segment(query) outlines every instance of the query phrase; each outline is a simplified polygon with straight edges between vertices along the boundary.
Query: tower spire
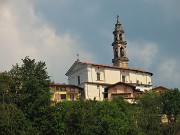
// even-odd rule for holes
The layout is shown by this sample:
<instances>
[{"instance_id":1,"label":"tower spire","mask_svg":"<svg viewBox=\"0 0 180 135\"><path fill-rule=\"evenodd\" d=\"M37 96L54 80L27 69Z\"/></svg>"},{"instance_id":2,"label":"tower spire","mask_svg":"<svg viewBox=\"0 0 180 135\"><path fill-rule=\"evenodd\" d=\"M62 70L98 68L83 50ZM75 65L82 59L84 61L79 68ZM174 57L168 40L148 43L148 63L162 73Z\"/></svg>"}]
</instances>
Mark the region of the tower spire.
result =
<instances>
[{"instance_id":1,"label":"tower spire","mask_svg":"<svg viewBox=\"0 0 180 135\"><path fill-rule=\"evenodd\" d=\"M115 28L113 33L114 35L114 42L112 43L114 55L114 58L112 60L113 65L115 66L124 67L128 67L128 61L129 61L127 57L126 56L126 44L127 44L124 38L124 31L119 21L119 17L117 14L117 23L115 24Z\"/></svg>"},{"instance_id":2,"label":"tower spire","mask_svg":"<svg viewBox=\"0 0 180 135\"><path fill-rule=\"evenodd\" d=\"M117 15L116 19L117 17L117 25L119 22L119 16Z\"/></svg>"},{"instance_id":3,"label":"tower spire","mask_svg":"<svg viewBox=\"0 0 180 135\"><path fill-rule=\"evenodd\" d=\"M77 60L75 61L79 62L80 61L79 58L79 53L77 53Z\"/></svg>"}]
</instances>

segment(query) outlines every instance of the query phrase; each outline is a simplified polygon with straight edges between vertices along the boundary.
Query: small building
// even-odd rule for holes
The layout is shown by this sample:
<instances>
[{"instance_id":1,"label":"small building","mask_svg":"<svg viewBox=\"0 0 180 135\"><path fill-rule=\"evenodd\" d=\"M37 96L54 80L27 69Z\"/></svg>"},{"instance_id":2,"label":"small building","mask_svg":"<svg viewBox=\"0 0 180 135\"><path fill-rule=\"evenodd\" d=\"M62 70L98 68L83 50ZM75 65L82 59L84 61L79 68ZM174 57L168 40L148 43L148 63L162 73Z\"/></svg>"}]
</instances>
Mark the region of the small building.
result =
<instances>
[{"instance_id":1,"label":"small building","mask_svg":"<svg viewBox=\"0 0 180 135\"><path fill-rule=\"evenodd\" d=\"M115 98L121 96L126 100L131 103L132 103L135 97L139 95L143 94L143 91L141 91L137 89L136 88L135 86L121 82L117 82L119 83L116 83L105 88L105 97L109 100L111 101L114 97Z\"/></svg>"},{"instance_id":2,"label":"small building","mask_svg":"<svg viewBox=\"0 0 180 135\"><path fill-rule=\"evenodd\" d=\"M166 92L168 89L168 88L161 86L160 86L153 88L152 91L162 93Z\"/></svg>"},{"instance_id":3,"label":"small building","mask_svg":"<svg viewBox=\"0 0 180 135\"><path fill-rule=\"evenodd\" d=\"M50 85L50 92L53 93L52 96L52 101L56 103L60 101L66 100L70 101L74 101L78 99L80 95L81 96L84 96L82 95L83 91L83 88L73 85L66 84L62 84L53 82Z\"/></svg>"}]
</instances>

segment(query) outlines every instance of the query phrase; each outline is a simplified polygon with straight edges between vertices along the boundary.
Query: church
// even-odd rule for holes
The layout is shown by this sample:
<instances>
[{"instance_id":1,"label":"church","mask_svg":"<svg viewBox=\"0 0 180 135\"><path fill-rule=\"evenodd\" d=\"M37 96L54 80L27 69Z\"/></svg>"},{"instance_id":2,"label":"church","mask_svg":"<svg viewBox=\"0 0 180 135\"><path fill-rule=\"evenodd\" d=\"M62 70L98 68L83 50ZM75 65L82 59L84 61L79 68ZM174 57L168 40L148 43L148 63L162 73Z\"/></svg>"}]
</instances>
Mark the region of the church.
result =
<instances>
[{"instance_id":1,"label":"church","mask_svg":"<svg viewBox=\"0 0 180 135\"><path fill-rule=\"evenodd\" d=\"M80 87L84 89L84 98L87 99L95 99L99 101L101 101L108 98L109 93L108 90L109 88L114 89L114 95L122 94L122 92L118 93L118 92L118 88L124 88L123 93L127 96L132 94L128 92L128 88L135 89L130 91L143 92L148 91L152 89L152 73L147 71L142 70L138 68L129 68L128 65L129 60L127 56L127 51L126 47L127 43L124 36L124 31L120 22L117 15L117 22L115 23L115 27L113 32L114 40L112 44L113 54L112 65L108 65L95 63L85 62L81 62L78 58L70 68L65 75L68 76L68 83L71 85L75 85Z\"/></svg>"}]
</instances>

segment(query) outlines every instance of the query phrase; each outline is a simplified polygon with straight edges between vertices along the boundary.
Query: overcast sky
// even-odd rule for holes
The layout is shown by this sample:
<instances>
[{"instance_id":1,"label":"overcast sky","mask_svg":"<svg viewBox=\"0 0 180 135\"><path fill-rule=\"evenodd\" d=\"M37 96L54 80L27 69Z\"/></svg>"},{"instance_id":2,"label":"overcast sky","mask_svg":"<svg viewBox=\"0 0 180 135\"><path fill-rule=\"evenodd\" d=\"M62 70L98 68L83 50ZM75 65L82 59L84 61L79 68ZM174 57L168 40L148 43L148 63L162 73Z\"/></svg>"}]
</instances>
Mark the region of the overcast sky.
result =
<instances>
[{"instance_id":1,"label":"overcast sky","mask_svg":"<svg viewBox=\"0 0 180 135\"><path fill-rule=\"evenodd\" d=\"M42 61L46 62L49 74L53 80L60 83L67 82L66 72L77 58L77 52L79 55L80 61L92 62L102 64L112 65L112 61L113 53L111 45L113 41L113 34L112 34L116 20L116 16L119 15L120 21L125 31L125 39L127 42L127 53L129 60L129 68L139 68L153 73L153 83L155 87L161 85L169 88L180 87L180 41L180 0L97 0L0 0L0 71L8 71L17 63L21 64L21 59L25 58L25 56L30 56L31 59L35 58L38 61Z\"/></svg>"}]
</instances>

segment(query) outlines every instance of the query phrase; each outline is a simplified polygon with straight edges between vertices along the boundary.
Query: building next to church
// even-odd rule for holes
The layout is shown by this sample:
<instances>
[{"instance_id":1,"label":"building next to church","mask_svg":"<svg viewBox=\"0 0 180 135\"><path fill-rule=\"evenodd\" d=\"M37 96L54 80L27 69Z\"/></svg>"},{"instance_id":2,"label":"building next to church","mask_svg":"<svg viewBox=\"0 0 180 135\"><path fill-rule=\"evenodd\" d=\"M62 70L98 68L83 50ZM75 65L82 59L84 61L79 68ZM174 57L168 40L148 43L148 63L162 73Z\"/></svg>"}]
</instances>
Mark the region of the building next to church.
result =
<instances>
[{"instance_id":1,"label":"building next to church","mask_svg":"<svg viewBox=\"0 0 180 135\"><path fill-rule=\"evenodd\" d=\"M156 92L163 93L169 90L168 89L168 88L161 86L159 86L152 89L152 91Z\"/></svg>"},{"instance_id":2,"label":"building next to church","mask_svg":"<svg viewBox=\"0 0 180 135\"><path fill-rule=\"evenodd\" d=\"M76 85L83 88L84 89L85 99L95 99L101 101L105 98L107 93L106 88L119 82L121 82L128 85L128 86L132 85L133 86L137 89L141 91L148 91L153 88L152 87L152 73L147 71L142 70L137 68L129 68L128 65L129 60L127 57L126 43L124 35L124 31L117 17L117 21L113 32L114 38L114 40L112 44L113 53L114 53L112 61L113 65L95 64L97 63L83 62L79 61L79 59L76 61L74 63L67 72L65 76L68 76L68 83L72 85Z\"/></svg>"},{"instance_id":3,"label":"building next to church","mask_svg":"<svg viewBox=\"0 0 180 135\"><path fill-rule=\"evenodd\" d=\"M52 102L55 103L66 100L70 101L74 101L78 99L81 95L83 92L83 88L79 87L75 85L62 84L53 82L51 82L50 87L50 91L52 94Z\"/></svg>"},{"instance_id":4,"label":"building next to church","mask_svg":"<svg viewBox=\"0 0 180 135\"><path fill-rule=\"evenodd\" d=\"M111 101L113 99L119 96L123 97L126 100L131 103L133 103L135 97L137 96L141 96L143 93L143 92L137 89L136 88L135 86L121 82L117 82L119 83L116 83L105 88L105 98L106 98Z\"/></svg>"}]
</instances>

